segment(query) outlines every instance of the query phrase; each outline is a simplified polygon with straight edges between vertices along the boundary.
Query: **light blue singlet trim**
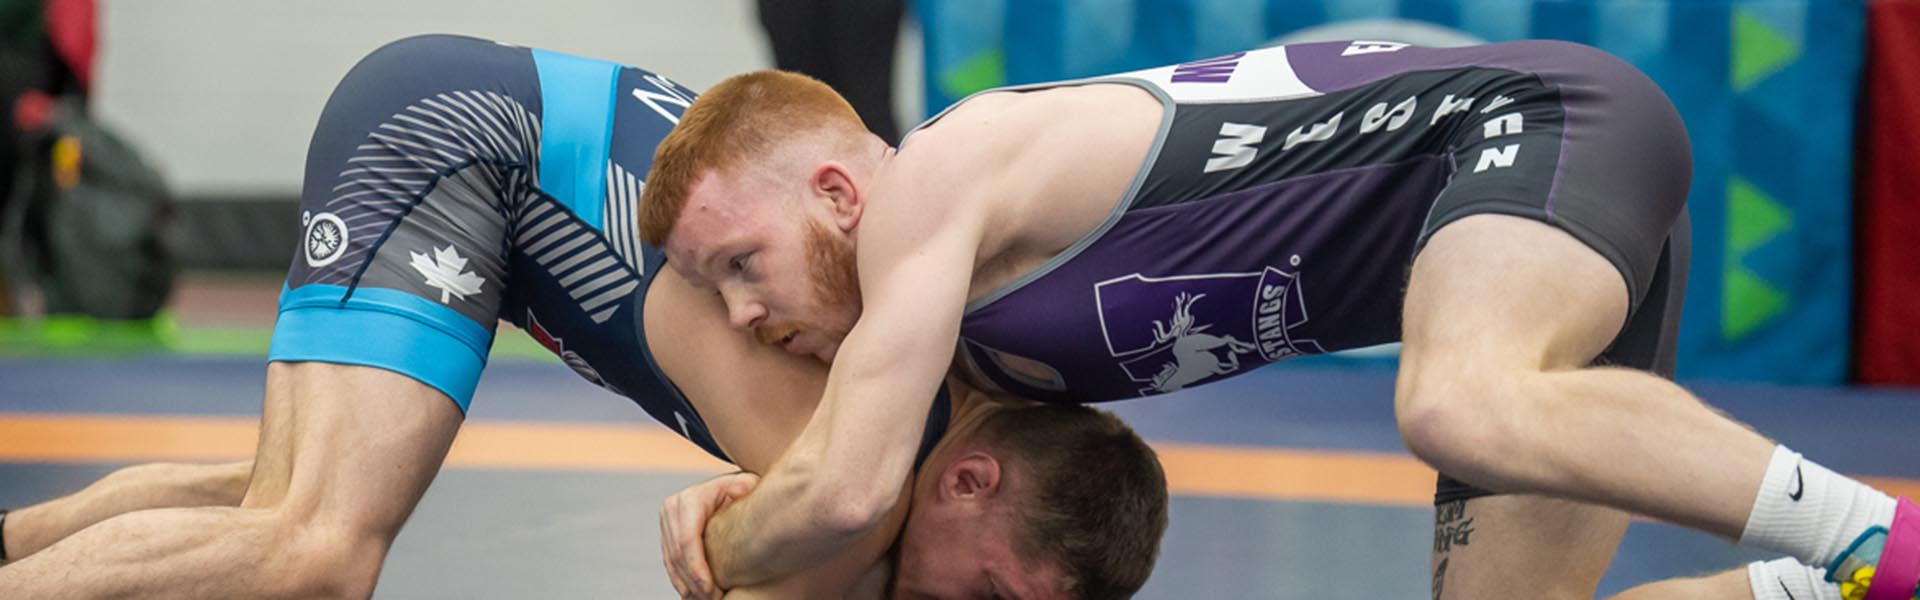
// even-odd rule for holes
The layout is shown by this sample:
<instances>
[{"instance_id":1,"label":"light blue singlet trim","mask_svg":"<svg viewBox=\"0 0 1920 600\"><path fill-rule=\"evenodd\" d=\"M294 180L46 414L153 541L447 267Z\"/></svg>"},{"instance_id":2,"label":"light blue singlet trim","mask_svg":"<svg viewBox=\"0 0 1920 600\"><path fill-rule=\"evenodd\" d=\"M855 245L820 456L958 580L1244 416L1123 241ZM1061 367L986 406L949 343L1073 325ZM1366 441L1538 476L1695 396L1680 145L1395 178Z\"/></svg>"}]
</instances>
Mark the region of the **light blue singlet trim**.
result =
<instances>
[{"instance_id":1,"label":"light blue singlet trim","mask_svg":"<svg viewBox=\"0 0 1920 600\"><path fill-rule=\"evenodd\" d=\"M596 229L603 230L603 215L606 192L606 174L609 157L619 66L613 63L541 50L532 49L542 96L539 187L568 206L575 215Z\"/></svg>"},{"instance_id":2,"label":"light blue singlet trim","mask_svg":"<svg viewBox=\"0 0 1920 600\"><path fill-rule=\"evenodd\" d=\"M491 344L492 333L448 307L396 290L360 287L343 304L340 300L347 288L336 285L311 284L290 290L283 287L279 311L269 350L269 361L312 361L377 367L406 375L449 395L464 414L470 403Z\"/></svg>"}]
</instances>

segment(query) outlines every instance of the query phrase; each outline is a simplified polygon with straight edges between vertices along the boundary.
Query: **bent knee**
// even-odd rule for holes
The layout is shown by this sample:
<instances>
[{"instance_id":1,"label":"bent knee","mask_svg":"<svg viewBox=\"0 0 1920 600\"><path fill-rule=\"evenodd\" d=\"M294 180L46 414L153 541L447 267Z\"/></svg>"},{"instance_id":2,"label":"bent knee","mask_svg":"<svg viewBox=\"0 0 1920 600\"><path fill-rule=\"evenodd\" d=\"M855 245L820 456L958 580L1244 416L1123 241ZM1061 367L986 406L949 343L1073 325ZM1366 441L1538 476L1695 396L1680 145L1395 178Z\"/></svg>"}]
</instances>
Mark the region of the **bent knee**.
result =
<instances>
[{"instance_id":1,"label":"bent knee","mask_svg":"<svg viewBox=\"0 0 1920 600\"><path fill-rule=\"evenodd\" d=\"M271 596L289 598L323 598L364 599L372 596L385 557L391 543L390 537L333 525L283 523L280 539L285 543L277 549L275 572L280 575Z\"/></svg>"},{"instance_id":2,"label":"bent knee","mask_svg":"<svg viewBox=\"0 0 1920 600\"><path fill-rule=\"evenodd\" d=\"M1522 449L1527 419L1515 405L1523 395L1524 373L1473 373L1458 372L1403 375L1395 393L1396 422L1403 441L1413 454L1444 471L1465 473L1484 469L1489 462Z\"/></svg>"}]
</instances>

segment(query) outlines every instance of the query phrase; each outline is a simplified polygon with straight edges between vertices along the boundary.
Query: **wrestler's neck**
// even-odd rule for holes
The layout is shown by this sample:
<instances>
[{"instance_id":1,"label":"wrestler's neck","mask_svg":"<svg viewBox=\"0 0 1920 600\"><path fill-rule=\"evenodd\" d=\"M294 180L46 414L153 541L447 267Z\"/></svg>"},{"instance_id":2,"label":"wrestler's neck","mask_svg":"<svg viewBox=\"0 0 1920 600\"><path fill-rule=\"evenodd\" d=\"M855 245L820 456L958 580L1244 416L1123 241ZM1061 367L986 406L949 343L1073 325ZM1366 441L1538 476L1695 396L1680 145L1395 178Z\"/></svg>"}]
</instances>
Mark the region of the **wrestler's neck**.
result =
<instances>
[{"instance_id":1,"label":"wrestler's neck","mask_svg":"<svg viewBox=\"0 0 1920 600\"><path fill-rule=\"evenodd\" d=\"M950 419L945 433L931 452L935 455L943 454L950 446L963 445L974 436L986 419L997 411L1008 408L1007 403L993 399L992 395L978 390L949 377L947 384L950 395Z\"/></svg>"},{"instance_id":2,"label":"wrestler's neck","mask_svg":"<svg viewBox=\"0 0 1920 600\"><path fill-rule=\"evenodd\" d=\"M897 153L897 149L877 136L869 134L860 138L860 142L853 147L844 149L842 154L846 159L846 163L860 171L863 178L870 179L893 165L893 160Z\"/></svg>"}]
</instances>

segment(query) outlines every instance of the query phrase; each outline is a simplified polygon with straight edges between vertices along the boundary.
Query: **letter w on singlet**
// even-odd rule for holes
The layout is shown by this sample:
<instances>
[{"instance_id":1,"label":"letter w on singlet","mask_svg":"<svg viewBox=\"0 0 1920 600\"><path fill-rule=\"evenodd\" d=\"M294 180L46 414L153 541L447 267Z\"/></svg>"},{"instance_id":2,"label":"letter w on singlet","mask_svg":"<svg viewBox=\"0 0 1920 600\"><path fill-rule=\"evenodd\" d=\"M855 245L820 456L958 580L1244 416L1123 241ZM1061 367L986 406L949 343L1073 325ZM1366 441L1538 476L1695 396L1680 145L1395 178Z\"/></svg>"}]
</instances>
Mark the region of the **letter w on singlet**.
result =
<instances>
[{"instance_id":1,"label":"letter w on singlet","mask_svg":"<svg viewBox=\"0 0 1920 600\"><path fill-rule=\"evenodd\" d=\"M1244 167L1252 162L1257 153L1257 146L1264 138L1267 128L1248 124L1227 122L1222 124L1220 132L1221 138L1216 141L1212 148L1214 157L1208 160L1203 172L1207 173Z\"/></svg>"}]
</instances>

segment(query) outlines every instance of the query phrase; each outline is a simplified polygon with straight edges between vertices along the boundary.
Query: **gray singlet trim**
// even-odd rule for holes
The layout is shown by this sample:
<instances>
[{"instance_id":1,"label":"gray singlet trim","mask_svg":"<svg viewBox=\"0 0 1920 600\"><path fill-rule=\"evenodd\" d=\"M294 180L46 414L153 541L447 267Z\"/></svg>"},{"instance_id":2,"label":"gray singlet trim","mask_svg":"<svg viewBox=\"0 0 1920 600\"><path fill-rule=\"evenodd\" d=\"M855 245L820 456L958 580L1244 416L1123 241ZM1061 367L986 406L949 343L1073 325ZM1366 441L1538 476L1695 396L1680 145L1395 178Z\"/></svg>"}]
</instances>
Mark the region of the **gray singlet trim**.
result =
<instances>
[{"instance_id":1,"label":"gray singlet trim","mask_svg":"<svg viewBox=\"0 0 1920 600\"><path fill-rule=\"evenodd\" d=\"M985 90L971 94L903 134L901 145L914 133L934 123L965 102L981 94L1004 92L1022 92L1062 87L1109 83L1131 85L1150 93L1161 102L1164 108L1162 119L1157 133L1140 168L1106 220L1074 243L1041 265L966 305L964 312L969 314L987 306L1051 272L1074 258L1110 230L1133 205L1141 188L1158 159L1168 136L1178 106L1164 89L1147 81L1130 77L1105 76L1087 79L1011 86Z\"/></svg>"}]
</instances>

